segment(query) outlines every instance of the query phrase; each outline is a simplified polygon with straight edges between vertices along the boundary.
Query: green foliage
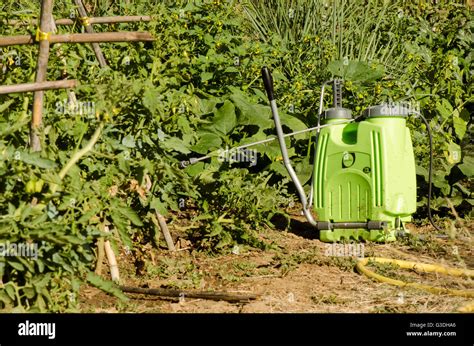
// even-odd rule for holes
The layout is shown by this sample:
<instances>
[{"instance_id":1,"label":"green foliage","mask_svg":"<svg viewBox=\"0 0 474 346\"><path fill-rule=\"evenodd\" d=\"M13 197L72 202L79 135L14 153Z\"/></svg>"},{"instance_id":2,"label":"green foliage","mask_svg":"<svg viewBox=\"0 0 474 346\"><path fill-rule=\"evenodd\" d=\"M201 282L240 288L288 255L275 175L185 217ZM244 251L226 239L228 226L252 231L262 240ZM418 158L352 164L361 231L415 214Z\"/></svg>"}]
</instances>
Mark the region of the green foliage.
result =
<instances>
[{"instance_id":1,"label":"green foliage","mask_svg":"<svg viewBox=\"0 0 474 346\"><path fill-rule=\"evenodd\" d=\"M2 257L2 278L5 286L0 292L0 307L58 311L74 309L79 285L87 282L119 297L123 297L117 289L92 274L95 261L94 245L99 237L108 237L116 253L121 246L132 248L137 238L150 237L156 231L154 211L172 217L179 209L178 201L183 197L199 208L201 216L195 236L202 239L203 248L210 232L216 232L220 220L232 217L237 222L224 228L210 242L222 240L219 250L238 242L261 246L255 227L260 227L285 199L279 195L282 189L260 186L262 194L261 210L251 203L252 175L243 172L241 184L248 192L247 200L237 201L238 188L227 184L233 177L220 170L220 163L215 161L200 170L200 178L179 168L179 162L190 155L237 144L255 135L253 125L258 127L258 136L264 137L271 128L269 108L258 104L265 96L253 87L265 58L256 48L260 45L244 35L241 29L243 16L235 16L235 8L218 2L178 2L172 6L144 2L132 5L103 2L86 3L93 16L127 14L150 14L156 19L149 23L117 25L119 29L152 31L155 43L118 43L101 45L110 67L101 71L89 46L68 44L52 46L48 72L49 79L59 79L66 76L80 80L81 86L74 90L78 104L71 104L67 91L49 91L45 93L44 123L41 140L43 150L39 153L28 153L28 121L31 114L28 96L15 94L0 96L0 190L0 242L39 244L38 258ZM35 72L36 46L3 48L1 82L7 84L27 82ZM100 139L91 152L74 165L62 180L58 173L84 144L101 123L106 123ZM8 13L10 19L32 19L39 11L37 5L8 1L0 4L0 13ZM205 196L211 198L212 191L203 176L211 176L220 193L229 195L229 202L215 210L207 210ZM1 35L34 33L34 27L12 26L1 23ZM55 10L56 17L69 17L72 7L60 5ZM59 32L80 31L80 27L58 27ZM96 26L97 31L113 30L115 26ZM66 296L57 303L54 294ZM112 232L103 233L106 225ZM21 63L13 63L18 55ZM295 119L294 126L303 126Z\"/></svg>"},{"instance_id":2,"label":"green foliage","mask_svg":"<svg viewBox=\"0 0 474 346\"><path fill-rule=\"evenodd\" d=\"M200 173L196 178L202 181L199 185L199 192L203 199L202 208L205 214L197 218L206 220L206 225L203 229L192 230L191 237L198 243L201 248L211 252L219 251L238 244L243 244L266 249L270 244L265 243L258 235L258 231L265 225L273 226L270 220L277 214L285 214L281 210L281 205L287 205L293 200L284 196L288 195L285 187L286 181L280 181L275 187L268 184L273 175L266 172L254 175L250 174L247 169L228 168L217 175L217 179L204 173Z\"/></svg>"},{"instance_id":3,"label":"green foliage","mask_svg":"<svg viewBox=\"0 0 474 346\"><path fill-rule=\"evenodd\" d=\"M110 68L100 69L90 45L70 44L52 45L47 80L78 79L82 84L74 90L78 103L73 104L67 90L46 91L40 153L28 152L28 126L31 115L31 96L27 94L0 95L0 242L39 244L38 258L0 257L0 307L12 311L73 311L77 306L77 294L81 283L92 284L123 299L116 287L92 274L96 259L95 244L102 236L110 240L116 253L122 246L132 248L140 238L151 239L156 229L154 211L175 219L183 198L195 212L189 234L203 251L226 251L238 244L260 247L268 246L257 233L293 198L286 188L288 181L276 141L255 148L258 161L233 163L221 158L224 149L264 139L275 132L260 76L262 65L272 66L282 121L286 132L304 129L315 124L318 91L322 82L334 76L347 78L345 104L357 112L371 104L400 99L419 101L435 132L435 197L449 196L456 206L469 206L473 165L471 137L472 89L472 17L463 5L390 2L335 1L333 7L329 1L177 1L172 4L153 1L85 1L91 16L147 14L154 18L150 23L94 25L96 31L130 30L149 31L156 37L153 43L101 43ZM38 48L33 45L0 48L0 84L14 84L34 81ZM311 173L312 139L305 134L287 139L291 159L301 180L308 183ZM427 140L424 128L414 119L412 125L420 182L420 198L426 195ZM1 18L30 20L38 17L40 3L8 0L0 4ZM58 174L101 124L105 124L98 143L62 177ZM1 20L0 35L35 34L36 26L7 25ZM67 2L55 3L55 18L72 16L74 8ZM211 158L181 170L179 162L210 153ZM81 25L58 26L58 33L81 32Z\"/></svg>"}]
</instances>

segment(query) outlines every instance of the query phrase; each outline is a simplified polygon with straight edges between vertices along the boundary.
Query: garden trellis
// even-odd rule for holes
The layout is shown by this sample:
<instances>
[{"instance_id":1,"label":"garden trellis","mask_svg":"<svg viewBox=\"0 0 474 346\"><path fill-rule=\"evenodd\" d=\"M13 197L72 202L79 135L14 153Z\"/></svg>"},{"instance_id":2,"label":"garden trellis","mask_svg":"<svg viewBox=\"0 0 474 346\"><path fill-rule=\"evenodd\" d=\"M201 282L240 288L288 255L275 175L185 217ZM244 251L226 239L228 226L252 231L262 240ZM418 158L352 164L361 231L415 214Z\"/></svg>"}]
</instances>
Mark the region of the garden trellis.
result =
<instances>
[{"instance_id":1,"label":"garden trellis","mask_svg":"<svg viewBox=\"0 0 474 346\"><path fill-rule=\"evenodd\" d=\"M41 151L40 134L42 123L44 96L44 90L63 89L72 89L78 85L78 80L67 80L47 81L47 70L50 51L50 45L58 43L91 43L96 57L101 68L107 67L107 62L98 43L103 42L121 42L154 41L153 36L148 32L113 32L95 33L91 24L96 23L105 24L114 23L150 21L151 16L134 16L95 18L89 18L85 7L81 0L74 0L79 14L79 24L85 27L86 33L56 35L56 25L72 25L78 22L71 19L62 19L55 21L52 13L53 5L53 0L43 0L41 4L40 22L35 35L23 35L0 37L0 47L31 44L38 44L39 50L37 62L35 82L12 85L0 85L0 94L34 92L33 109L30 130L30 150L34 152ZM99 137L102 126L99 127L89 142L82 150L78 151L60 173L63 177L70 167L93 146ZM100 242L97 246L105 248L108 260L111 267L112 279L118 281L119 277L115 256L110 247L109 240ZM32 24L32 21L7 20L6 25L24 25ZM164 231L165 236L170 234ZM103 251L99 247L99 252Z\"/></svg>"},{"instance_id":2,"label":"garden trellis","mask_svg":"<svg viewBox=\"0 0 474 346\"><path fill-rule=\"evenodd\" d=\"M44 95L44 90L70 88L76 86L79 82L68 80L46 82L48 62L51 44L60 43L91 43L101 68L107 67L107 63L98 43L103 42L122 42L145 41L154 41L153 36L148 32L113 32L95 33L91 24L100 23L113 23L147 21L152 19L148 16L137 16L94 18L89 18L86 9L81 0L74 0L80 16L78 22L85 27L86 33L56 35L55 30L56 25L71 25L77 22L70 19L61 19L56 22L52 14L53 0L43 0L41 6L41 12L39 26L35 35L21 35L5 37L0 37L0 46L7 46L31 44L38 44L39 48L35 83L0 86L0 94L19 92L34 92L33 111L30 129L30 150L35 151L41 151L40 135L42 122ZM32 22L7 20L7 24L14 25L28 24Z\"/></svg>"}]
</instances>

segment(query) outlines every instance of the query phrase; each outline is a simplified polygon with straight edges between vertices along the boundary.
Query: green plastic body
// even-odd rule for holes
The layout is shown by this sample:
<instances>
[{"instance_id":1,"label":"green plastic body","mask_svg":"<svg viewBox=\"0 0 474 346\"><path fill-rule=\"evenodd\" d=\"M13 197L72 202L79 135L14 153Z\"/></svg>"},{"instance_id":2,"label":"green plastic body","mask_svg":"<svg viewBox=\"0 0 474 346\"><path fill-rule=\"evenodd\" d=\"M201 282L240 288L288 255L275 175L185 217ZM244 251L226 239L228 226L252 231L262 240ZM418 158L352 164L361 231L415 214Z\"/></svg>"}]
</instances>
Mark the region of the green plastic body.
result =
<instances>
[{"instance_id":1,"label":"green plastic body","mask_svg":"<svg viewBox=\"0 0 474 346\"><path fill-rule=\"evenodd\" d=\"M355 229L320 230L320 240L328 242L347 240L365 240L383 242L395 240L397 231L403 229L403 223L411 221L411 214L416 211L416 176L414 156L410 132L406 125L406 117L372 117L357 123L339 124L323 128L320 133L316 151L313 180L314 194L313 206L319 221L344 222L386 221L386 228L379 230ZM327 120L326 123L339 122L341 120Z\"/></svg>"}]
</instances>

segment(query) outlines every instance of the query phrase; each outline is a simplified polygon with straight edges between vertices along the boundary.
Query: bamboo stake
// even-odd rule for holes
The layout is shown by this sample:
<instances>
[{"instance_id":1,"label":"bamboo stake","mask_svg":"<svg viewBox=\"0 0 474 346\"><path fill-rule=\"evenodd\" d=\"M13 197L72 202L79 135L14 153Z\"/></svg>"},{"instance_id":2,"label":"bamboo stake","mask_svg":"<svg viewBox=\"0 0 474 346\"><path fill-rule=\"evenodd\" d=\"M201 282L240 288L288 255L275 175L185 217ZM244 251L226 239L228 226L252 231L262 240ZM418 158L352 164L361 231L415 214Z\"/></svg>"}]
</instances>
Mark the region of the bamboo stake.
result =
<instances>
[{"instance_id":1,"label":"bamboo stake","mask_svg":"<svg viewBox=\"0 0 474 346\"><path fill-rule=\"evenodd\" d=\"M26 92L41 91L57 89L70 88L75 88L78 84L78 80L60 80L58 81L49 81L33 83L28 83L13 85L4 85L0 86L0 94L19 93Z\"/></svg>"},{"instance_id":2,"label":"bamboo stake","mask_svg":"<svg viewBox=\"0 0 474 346\"><path fill-rule=\"evenodd\" d=\"M107 63L100 47L98 43L92 43L92 46L97 59L101 68L103 68L107 67ZM83 19L88 18L88 14L82 2L82 0L75 0L76 6L78 7L78 11L80 15ZM83 20L83 24L87 33L94 33L93 27L92 26L89 22L88 20Z\"/></svg>"},{"instance_id":3,"label":"bamboo stake","mask_svg":"<svg viewBox=\"0 0 474 346\"><path fill-rule=\"evenodd\" d=\"M155 243L155 245L158 249L159 248L160 232L155 230L153 239ZM156 217L156 215L151 214L151 218L154 225L155 225L156 229L160 228L158 221Z\"/></svg>"},{"instance_id":4,"label":"bamboo stake","mask_svg":"<svg viewBox=\"0 0 474 346\"><path fill-rule=\"evenodd\" d=\"M97 260L96 265L95 272L97 275L101 275L102 271L103 262L105 249L105 242L103 237L102 237L97 240Z\"/></svg>"},{"instance_id":5,"label":"bamboo stake","mask_svg":"<svg viewBox=\"0 0 474 346\"><path fill-rule=\"evenodd\" d=\"M109 240L106 240L104 243L105 252L109 263L110 269L111 277L113 281L118 282L120 281L119 269L117 263L115 253L114 253ZM104 232L109 233L109 229L108 226L104 226Z\"/></svg>"},{"instance_id":6,"label":"bamboo stake","mask_svg":"<svg viewBox=\"0 0 474 346\"><path fill-rule=\"evenodd\" d=\"M152 20L152 16L106 16L104 17L90 17L88 21L91 25L94 24L112 24L125 23L144 22L148 22ZM36 18L31 20L7 20L4 22L8 25L35 25L37 22ZM67 26L77 24L77 20L67 18L61 19L55 20L55 25L60 25Z\"/></svg>"},{"instance_id":7,"label":"bamboo stake","mask_svg":"<svg viewBox=\"0 0 474 346\"><path fill-rule=\"evenodd\" d=\"M68 74L67 73L67 62L62 49L61 48L61 44L57 44L58 48L56 52L57 57L61 60L62 63L64 68L63 71L63 76ZM68 98L68 102L71 104L76 104L77 100L74 91L70 90L67 90ZM57 27L55 23L54 24L54 19L52 16L51 20L52 26L52 31L55 35L57 32Z\"/></svg>"},{"instance_id":8,"label":"bamboo stake","mask_svg":"<svg viewBox=\"0 0 474 346\"><path fill-rule=\"evenodd\" d=\"M115 42L125 42L148 41L154 41L153 36L148 32L108 32L104 33L94 33L70 34L50 35L49 40L49 44L62 43L92 43ZM18 36L0 37L0 47L4 46L19 45L27 45L36 43L34 36L28 35L16 35Z\"/></svg>"},{"instance_id":9,"label":"bamboo stake","mask_svg":"<svg viewBox=\"0 0 474 346\"><path fill-rule=\"evenodd\" d=\"M247 303L257 298L257 295L253 294L235 294L226 292L198 291L192 291L182 290L168 289L158 288L154 289L134 287L125 286L121 286L120 289L124 292L144 294L155 295L163 297L192 298L214 300L218 301L222 300L235 303Z\"/></svg>"},{"instance_id":10,"label":"bamboo stake","mask_svg":"<svg viewBox=\"0 0 474 346\"><path fill-rule=\"evenodd\" d=\"M46 78L47 67L49 58L49 53L50 43L48 39L48 36L51 31L51 24L53 0L43 0L41 10L39 52L37 63L36 82L44 82ZM33 112L30 130L30 148L34 151L41 151L41 145L38 133L42 123L42 115L43 107L44 91L36 91L34 95L33 106ZM44 35L47 37L42 37Z\"/></svg>"},{"instance_id":11,"label":"bamboo stake","mask_svg":"<svg viewBox=\"0 0 474 346\"><path fill-rule=\"evenodd\" d=\"M175 251L176 251L173 240L170 233L165 220L163 216L157 211L155 211L155 213L157 217L159 225L163 234L169 250L174 252Z\"/></svg>"}]
</instances>

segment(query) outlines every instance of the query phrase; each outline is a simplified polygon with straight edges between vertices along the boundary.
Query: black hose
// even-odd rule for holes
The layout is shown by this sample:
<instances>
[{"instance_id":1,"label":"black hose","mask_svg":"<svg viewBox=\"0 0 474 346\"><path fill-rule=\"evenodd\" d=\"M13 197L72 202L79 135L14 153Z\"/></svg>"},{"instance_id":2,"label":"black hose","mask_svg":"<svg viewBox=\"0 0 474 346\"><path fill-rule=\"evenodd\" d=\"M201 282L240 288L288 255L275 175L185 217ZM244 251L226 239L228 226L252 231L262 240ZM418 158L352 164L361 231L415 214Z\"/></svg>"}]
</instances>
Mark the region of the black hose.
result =
<instances>
[{"instance_id":1,"label":"black hose","mask_svg":"<svg viewBox=\"0 0 474 346\"><path fill-rule=\"evenodd\" d=\"M432 186L432 174L433 158L432 139L432 135L431 130L429 124L427 120L421 113L422 112L416 112L416 114L420 116L425 124L427 129L427 131L429 138L429 161L428 184L428 205L427 203L428 211L428 216L429 220L432 225L437 231L442 232L442 231L435 223L432 217L431 212L431 208Z\"/></svg>"}]
</instances>

